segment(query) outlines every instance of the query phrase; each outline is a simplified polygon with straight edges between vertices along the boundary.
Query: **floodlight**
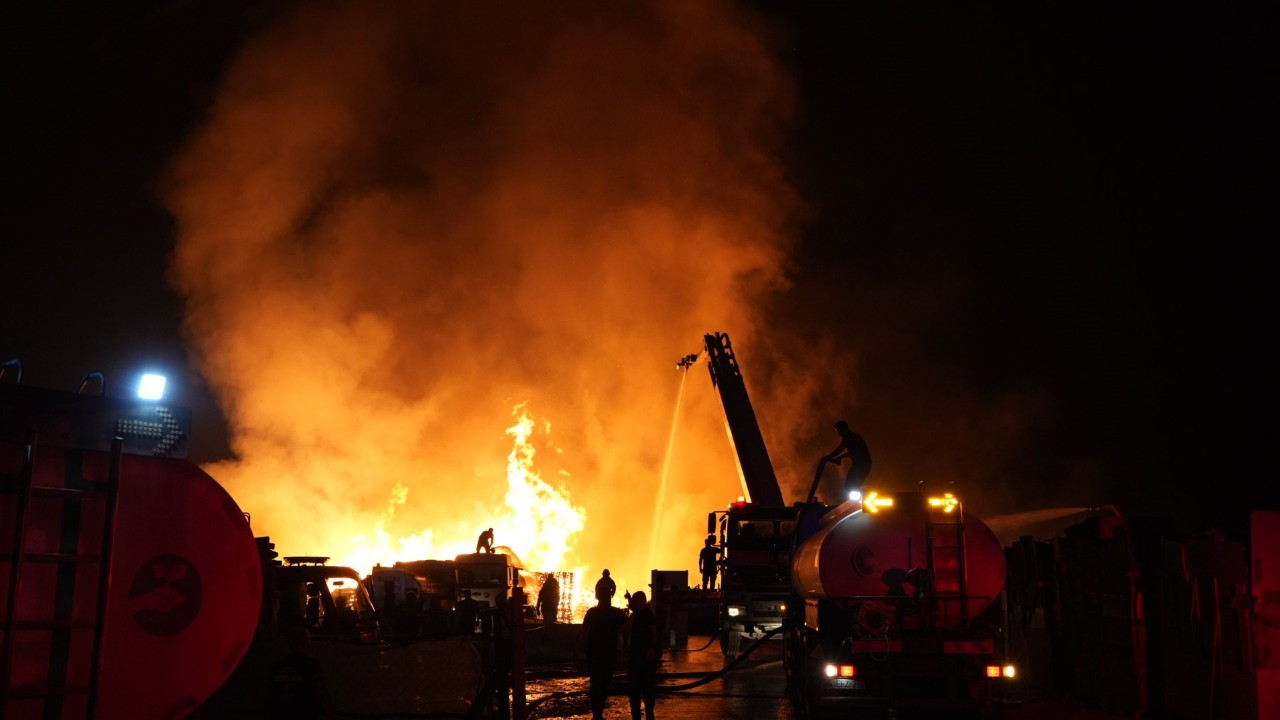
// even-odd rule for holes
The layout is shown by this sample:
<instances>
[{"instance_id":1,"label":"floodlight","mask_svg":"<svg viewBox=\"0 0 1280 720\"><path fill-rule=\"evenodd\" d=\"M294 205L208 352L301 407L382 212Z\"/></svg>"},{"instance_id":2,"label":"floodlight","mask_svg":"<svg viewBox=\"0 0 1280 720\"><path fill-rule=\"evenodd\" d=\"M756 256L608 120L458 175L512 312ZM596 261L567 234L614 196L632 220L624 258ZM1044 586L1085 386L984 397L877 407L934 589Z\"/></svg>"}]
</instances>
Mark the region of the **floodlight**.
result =
<instances>
[{"instance_id":1,"label":"floodlight","mask_svg":"<svg viewBox=\"0 0 1280 720\"><path fill-rule=\"evenodd\" d=\"M139 399L154 400L159 400L163 398L166 382L166 378L161 375L151 373L147 373L142 376L138 386L137 392Z\"/></svg>"}]
</instances>

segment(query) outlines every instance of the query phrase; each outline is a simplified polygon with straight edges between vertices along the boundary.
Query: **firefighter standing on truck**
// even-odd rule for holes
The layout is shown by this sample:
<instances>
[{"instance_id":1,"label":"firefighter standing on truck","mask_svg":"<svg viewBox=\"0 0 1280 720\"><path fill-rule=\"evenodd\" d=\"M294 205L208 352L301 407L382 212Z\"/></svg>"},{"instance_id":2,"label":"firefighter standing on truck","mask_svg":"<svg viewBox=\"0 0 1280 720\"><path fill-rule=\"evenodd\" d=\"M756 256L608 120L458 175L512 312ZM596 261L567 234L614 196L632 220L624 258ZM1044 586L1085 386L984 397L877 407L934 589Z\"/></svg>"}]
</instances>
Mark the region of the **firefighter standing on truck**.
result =
<instances>
[{"instance_id":1,"label":"firefighter standing on truck","mask_svg":"<svg viewBox=\"0 0 1280 720\"><path fill-rule=\"evenodd\" d=\"M841 420L835 423L835 428L842 440L841 445L830 455L839 459L842 453L850 460L850 467L846 475L845 492L860 491L871 470L872 461L868 446L861 435L853 431L845 421Z\"/></svg>"},{"instance_id":2,"label":"firefighter standing on truck","mask_svg":"<svg viewBox=\"0 0 1280 720\"><path fill-rule=\"evenodd\" d=\"M713 535L708 535L704 542L704 547L699 554L699 567L702 577L702 589L715 590L718 569L719 549L713 545L715 539Z\"/></svg>"}]
</instances>

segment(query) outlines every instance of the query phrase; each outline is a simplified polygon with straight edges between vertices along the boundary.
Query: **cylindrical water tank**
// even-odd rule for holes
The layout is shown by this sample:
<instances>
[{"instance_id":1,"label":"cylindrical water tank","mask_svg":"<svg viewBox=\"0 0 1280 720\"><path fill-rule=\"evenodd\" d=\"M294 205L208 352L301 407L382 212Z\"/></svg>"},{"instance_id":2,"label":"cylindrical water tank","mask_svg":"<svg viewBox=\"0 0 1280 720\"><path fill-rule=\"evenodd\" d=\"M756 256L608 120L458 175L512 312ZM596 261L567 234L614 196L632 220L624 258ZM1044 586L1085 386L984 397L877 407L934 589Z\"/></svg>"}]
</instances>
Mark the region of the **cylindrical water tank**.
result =
<instances>
[{"instance_id":1,"label":"cylindrical water tank","mask_svg":"<svg viewBox=\"0 0 1280 720\"><path fill-rule=\"evenodd\" d=\"M949 513L931 505L922 493L892 493L893 505L881 505L874 513L848 502L824 518L819 530L800 544L793 559L792 580L795 591L807 598L867 598L911 596L917 588L911 583L911 570L928 567L932 532L933 569L932 592L939 598L964 590L966 615L971 619L989 607L1004 587L1006 570L1003 548L994 534L982 521L956 506ZM963 563L959 551L961 536L963 540Z\"/></svg>"},{"instance_id":2,"label":"cylindrical water tank","mask_svg":"<svg viewBox=\"0 0 1280 720\"><path fill-rule=\"evenodd\" d=\"M235 669L254 637L262 596L258 551L249 523L235 501L214 479L186 460L125 454L121 459L115 529L111 550L111 577L104 617L95 718L181 718L210 697ZM8 587L19 515L16 495L0 496L0 547L8 557L0 587L0 599L12 601L15 624L10 684L15 695L0 712L6 718L87 717L89 696L83 691L52 697L44 688L87 688L91 681L101 551L107 500L97 493L33 496L26 516L21 587ZM28 471L35 488L97 487L110 478L110 453L36 445L30 470L24 466L25 447L0 440L0 471L22 480ZM55 554L65 559L58 564L42 560Z\"/></svg>"}]
</instances>

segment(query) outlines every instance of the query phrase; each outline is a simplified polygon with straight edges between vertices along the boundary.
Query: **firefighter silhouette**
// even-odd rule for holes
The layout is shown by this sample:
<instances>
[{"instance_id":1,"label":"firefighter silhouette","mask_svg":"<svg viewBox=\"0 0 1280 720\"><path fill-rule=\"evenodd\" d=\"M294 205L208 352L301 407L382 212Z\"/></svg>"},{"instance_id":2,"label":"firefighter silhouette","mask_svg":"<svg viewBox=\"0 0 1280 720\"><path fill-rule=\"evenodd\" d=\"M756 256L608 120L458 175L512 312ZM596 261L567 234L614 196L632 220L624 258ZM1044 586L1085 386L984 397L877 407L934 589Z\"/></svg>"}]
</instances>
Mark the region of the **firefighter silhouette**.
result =
<instances>
[{"instance_id":1,"label":"firefighter silhouette","mask_svg":"<svg viewBox=\"0 0 1280 720\"><path fill-rule=\"evenodd\" d=\"M610 606L613 592L608 585L601 584L609 578L603 576L596 588L597 605L589 609L584 618L574 652L575 659L585 650L587 671L589 678L589 694L593 720L604 720L604 713L618 653L618 639L627 617L623 609Z\"/></svg>"},{"instance_id":2,"label":"firefighter silhouette","mask_svg":"<svg viewBox=\"0 0 1280 720\"><path fill-rule=\"evenodd\" d=\"M661 651L659 647L656 616L643 591L637 591L628 598L631 613L628 634L628 661L627 672L629 701L633 720L639 720L642 702L647 720L653 720L656 689L656 669Z\"/></svg>"},{"instance_id":3,"label":"firefighter silhouette","mask_svg":"<svg viewBox=\"0 0 1280 720\"><path fill-rule=\"evenodd\" d=\"M715 590L718 569L719 549L714 546L714 535L708 535L704 542L704 547L699 554L699 567L702 577L702 589Z\"/></svg>"},{"instance_id":4,"label":"firefighter silhouette","mask_svg":"<svg viewBox=\"0 0 1280 720\"><path fill-rule=\"evenodd\" d=\"M478 538L475 552L480 553L482 552L492 554L494 551L493 547L494 539L494 535L493 528L491 527L482 532Z\"/></svg>"},{"instance_id":5,"label":"firefighter silhouette","mask_svg":"<svg viewBox=\"0 0 1280 720\"><path fill-rule=\"evenodd\" d=\"M596 582L595 591L598 598L603 591L607 603L611 604L613 599L616 594L616 582L611 578L609 569L604 569L601 578Z\"/></svg>"},{"instance_id":6,"label":"firefighter silhouette","mask_svg":"<svg viewBox=\"0 0 1280 720\"><path fill-rule=\"evenodd\" d=\"M842 440L840 445L827 456L828 461L837 462L847 458L850 462L850 467L846 475L845 488L846 494L856 490L860 492L871 470L872 461L868 446L861 435L853 431L845 421L841 420L835 423L835 429Z\"/></svg>"},{"instance_id":7,"label":"firefighter silhouette","mask_svg":"<svg viewBox=\"0 0 1280 720\"><path fill-rule=\"evenodd\" d=\"M560 600L560 590L558 581L553 573L546 573L543 583L538 594L537 603L545 624L554 623L557 617Z\"/></svg>"},{"instance_id":8,"label":"firefighter silhouette","mask_svg":"<svg viewBox=\"0 0 1280 720\"><path fill-rule=\"evenodd\" d=\"M872 466L872 461L868 446L861 435L851 430L846 422L838 421L835 428L842 438L843 444L850 462L850 468L846 476L846 490L860 490L868 477Z\"/></svg>"}]
</instances>

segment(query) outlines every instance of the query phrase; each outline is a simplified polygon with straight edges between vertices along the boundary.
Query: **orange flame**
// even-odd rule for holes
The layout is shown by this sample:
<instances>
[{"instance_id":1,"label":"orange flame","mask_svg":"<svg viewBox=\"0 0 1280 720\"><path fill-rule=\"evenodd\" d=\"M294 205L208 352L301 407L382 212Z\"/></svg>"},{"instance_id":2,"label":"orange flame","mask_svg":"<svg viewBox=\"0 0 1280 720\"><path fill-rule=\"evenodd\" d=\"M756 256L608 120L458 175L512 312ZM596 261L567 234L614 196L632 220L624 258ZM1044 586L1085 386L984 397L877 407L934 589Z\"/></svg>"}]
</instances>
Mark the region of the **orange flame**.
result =
<instances>
[{"instance_id":1,"label":"orange flame","mask_svg":"<svg viewBox=\"0 0 1280 720\"><path fill-rule=\"evenodd\" d=\"M585 526L586 512L571 502L568 490L562 485L554 486L544 481L534 466L536 451L530 439L537 430L524 402L511 410L517 421L505 430L513 439L506 470L508 487L504 498L506 509L497 519L480 517L471 525L493 527L501 545L521 561L527 571L539 572L563 569L577 535ZM473 540L461 526L450 527L446 539L436 540L436 529L425 529L418 533L393 539L384 529L395 516L397 507L406 503L410 489L398 481L392 490L389 504L379 517L373 537L361 533L351 539L352 548L338 562L367 574L376 563L390 565L397 561L428 559L448 559L474 550ZM550 435L551 423L543 422L542 434ZM581 576L583 568L576 567L572 571Z\"/></svg>"},{"instance_id":2,"label":"orange flame","mask_svg":"<svg viewBox=\"0 0 1280 720\"><path fill-rule=\"evenodd\" d=\"M512 409L517 418L516 423L505 431L515 439L507 464L508 489L505 496L508 511L497 523L503 530L504 544L515 550L530 569L561 570L574 538L583 529L586 515L583 509L572 504L564 486L554 487L543 480L533 467L535 450L529 440L534 431L534 424L523 403ZM550 434L550 423L545 423L544 432Z\"/></svg>"}]
</instances>

